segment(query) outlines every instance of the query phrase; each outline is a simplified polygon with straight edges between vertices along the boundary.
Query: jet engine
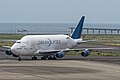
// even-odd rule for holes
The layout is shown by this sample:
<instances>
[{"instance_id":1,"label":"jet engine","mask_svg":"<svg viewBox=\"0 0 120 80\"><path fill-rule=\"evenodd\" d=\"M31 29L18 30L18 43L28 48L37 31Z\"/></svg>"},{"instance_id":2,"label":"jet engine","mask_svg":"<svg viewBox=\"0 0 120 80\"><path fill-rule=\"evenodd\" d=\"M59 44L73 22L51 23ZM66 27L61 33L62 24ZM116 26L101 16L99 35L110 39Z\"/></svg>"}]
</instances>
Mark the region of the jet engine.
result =
<instances>
[{"instance_id":1,"label":"jet engine","mask_svg":"<svg viewBox=\"0 0 120 80\"><path fill-rule=\"evenodd\" d=\"M5 54L6 53L8 55L12 55L14 57L20 57L17 55L13 54L11 50L6 50Z\"/></svg>"},{"instance_id":2,"label":"jet engine","mask_svg":"<svg viewBox=\"0 0 120 80\"><path fill-rule=\"evenodd\" d=\"M56 52L56 57L59 58L65 57L64 56L64 52L58 52L57 54Z\"/></svg>"},{"instance_id":3,"label":"jet engine","mask_svg":"<svg viewBox=\"0 0 120 80\"><path fill-rule=\"evenodd\" d=\"M82 53L81 51L81 55L84 57L86 57L90 55L90 51L87 49L85 49Z\"/></svg>"},{"instance_id":4,"label":"jet engine","mask_svg":"<svg viewBox=\"0 0 120 80\"><path fill-rule=\"evenodd\" d=\"M13 54L11 50L6 50L5 54L6 53L8 55L12 55Z\"/></svg>"}]
</instances>

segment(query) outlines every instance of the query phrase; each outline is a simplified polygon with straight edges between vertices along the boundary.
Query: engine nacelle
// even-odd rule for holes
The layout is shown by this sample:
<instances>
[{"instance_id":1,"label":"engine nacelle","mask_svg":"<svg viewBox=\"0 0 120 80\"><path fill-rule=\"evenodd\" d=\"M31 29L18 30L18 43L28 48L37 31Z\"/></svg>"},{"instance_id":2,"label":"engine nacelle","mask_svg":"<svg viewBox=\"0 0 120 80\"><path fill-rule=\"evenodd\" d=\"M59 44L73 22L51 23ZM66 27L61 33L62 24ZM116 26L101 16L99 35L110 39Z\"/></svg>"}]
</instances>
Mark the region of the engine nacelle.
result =
<instances>
[{"instance_id":1,"label":"engine nacelle","mask_svg":"<svg viewBox=\"0 0 120 80\"><path fill-rule=\"evenodd\" d=\"M58 52L57 54L56 52L56 57L59 58L65 57L64 56L64 52Z\"/></svg>"},{"instance_id":2,"label":"engine nacelle","mask_svg":"<svg viewBox=\"0 0 120 80\"><path fill-rule=\"evenodd\" d=\"M20 57L17 55L13 54L11 50L7 50L5 53L8 55L12 55L14 57Z\"/></svg>"},{"instance_id":3,"label":"engine nacelle","mask_svg":"<svg viewBox=\"0 0 120 80\"><path fill-rule=\"evenodd\" d=\"M87 49L85 49L82 53L81 51L81 55L84 57L86 57L90 55L90 51Z\"/></svg>"},{"instance_id":4,"label":"engine nacelle","mask_svg":"<svg viewBox=\"0 0 120 80\"><path fill-rule=\"evenodd\" d=\"M13 54L11 50L6 50L5 54L6 53L8 55L12 55Z\"/></svg>"}]
</instances>

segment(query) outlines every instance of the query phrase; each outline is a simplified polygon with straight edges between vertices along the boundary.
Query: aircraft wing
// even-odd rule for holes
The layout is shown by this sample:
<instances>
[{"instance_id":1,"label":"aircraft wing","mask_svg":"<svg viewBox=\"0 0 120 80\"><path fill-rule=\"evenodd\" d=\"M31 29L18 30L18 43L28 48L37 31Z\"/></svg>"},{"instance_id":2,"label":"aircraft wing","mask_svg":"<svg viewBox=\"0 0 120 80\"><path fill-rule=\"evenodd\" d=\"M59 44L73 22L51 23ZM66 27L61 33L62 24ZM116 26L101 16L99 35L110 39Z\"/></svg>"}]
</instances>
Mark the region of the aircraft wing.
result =
<instances>
[{"instance_id":1,"label":"aircraft wing","mask_svg":"<svg viewBox=\"0 0 120 80\"><path fill-rule=\"evenodd\" d=\"M39 50L34 53L36 54L47 54L60 52L60 50Z\"/></svg>"},{"instance_id":2,"label":"aircraft wing","mask_svg":"<svg viewBox=\"0 0 120 80\"><path fill-rule=\"evenodd\" d=\"M3 46L3 48L10 49L12 47L10 46Z\"/></svg>"},{"instance_id":3,"label":"aircraft wing","mask_svg":"<svg viewBox=\"0 0 120 80\"><path fill-rule=\"evenodd\" d=\"M0 39L0 42L16 42L18 40L4 40Z\"/></svg>"},{"instance_id":4,"label":"aircraft wing","mask_svg":"<svg viewBox=\"0 0 120 80\"><path fill-rule=\"evenodd\" d=\"M96 42L98 40L78 40L77 43L78 44L89 42Z\"/></svg>"},{"instance_id":5,"label":"aircraft wing","mask_svg":"<svg viewBox=\"0 0 120 80\"><path fill-rule=\"evenodd\" d=\"M66 49L64 50L65 52L70 51L82 51L86 49L90 51L95 50L110 50L115 48L81 48L79 49Z\"/></svg>"},{"instance_id":6,"label":"aircraft wing","mask_svg":"<svg viewBox=\"0 0 120 80\"><path fill-rule=\"evenodd\" d=\"M95 50L110 50L115 48L84 48L76 49L72 49L66 48L68 49L64 49L54 50L39 50L34 53L44 54L43 53L47 54L48 53L52 53L63 52L76 51L82 51L86 49L90 51Z\"/></svg>"}]
</instances>

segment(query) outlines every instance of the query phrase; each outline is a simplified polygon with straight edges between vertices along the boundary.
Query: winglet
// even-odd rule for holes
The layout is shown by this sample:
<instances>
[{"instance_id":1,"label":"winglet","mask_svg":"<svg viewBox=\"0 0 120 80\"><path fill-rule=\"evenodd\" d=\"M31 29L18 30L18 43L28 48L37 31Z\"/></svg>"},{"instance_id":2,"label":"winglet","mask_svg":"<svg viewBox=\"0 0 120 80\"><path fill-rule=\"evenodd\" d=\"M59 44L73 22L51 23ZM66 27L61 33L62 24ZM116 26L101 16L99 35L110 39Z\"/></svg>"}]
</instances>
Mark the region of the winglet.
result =
<instances>
[{"instance_id":1,"label":"winglet","mask_svg":"<svg viewBox=\"0 0 120 80\"><path fill-rule=\"evenodd\" d=\"M84 22L85 15L84 17L83 15L79 22L73 33L72 32L71 38L75 39L79 39L81 36L82 31Z\"/></svg>"}]
</instances>

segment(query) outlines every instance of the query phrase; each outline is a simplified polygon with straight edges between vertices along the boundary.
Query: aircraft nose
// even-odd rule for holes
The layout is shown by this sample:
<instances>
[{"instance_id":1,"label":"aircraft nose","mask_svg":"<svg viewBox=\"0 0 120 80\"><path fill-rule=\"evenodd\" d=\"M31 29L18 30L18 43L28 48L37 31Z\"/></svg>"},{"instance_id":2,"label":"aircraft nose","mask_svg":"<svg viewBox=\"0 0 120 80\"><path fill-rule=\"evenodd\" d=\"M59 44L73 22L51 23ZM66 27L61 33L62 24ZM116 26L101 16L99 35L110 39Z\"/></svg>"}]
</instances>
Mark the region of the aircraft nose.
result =
<instances>
[{"instance_id":1,"label":"aircraft nose","mask_svg":"<svg viewBox=\"0 0 120 80\"><path fill-rule=\"evenodd\" d=\"M12 46L11 49L12 52L15 52L15 47Z\"/></svg>"},{"instance_id":2,"label":"aircraft nose","mask_svg":"<svg viewBox=\"0 0 120 80\"><path fill-rule=\"evenodd\" d=\"M16 53L16 47L14 46L12 46L11 49L12 52L15 53Z\"/></svg>"}]
</instances>

